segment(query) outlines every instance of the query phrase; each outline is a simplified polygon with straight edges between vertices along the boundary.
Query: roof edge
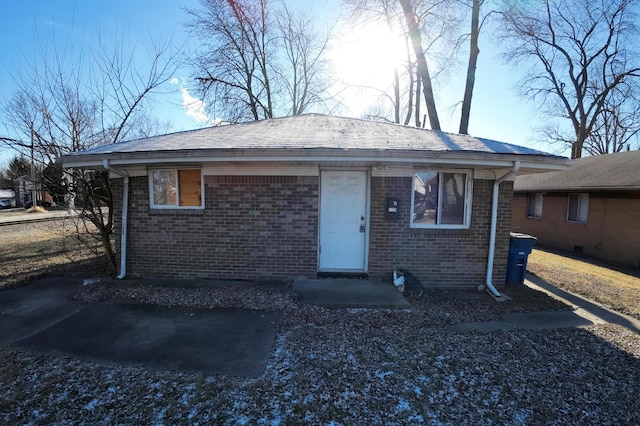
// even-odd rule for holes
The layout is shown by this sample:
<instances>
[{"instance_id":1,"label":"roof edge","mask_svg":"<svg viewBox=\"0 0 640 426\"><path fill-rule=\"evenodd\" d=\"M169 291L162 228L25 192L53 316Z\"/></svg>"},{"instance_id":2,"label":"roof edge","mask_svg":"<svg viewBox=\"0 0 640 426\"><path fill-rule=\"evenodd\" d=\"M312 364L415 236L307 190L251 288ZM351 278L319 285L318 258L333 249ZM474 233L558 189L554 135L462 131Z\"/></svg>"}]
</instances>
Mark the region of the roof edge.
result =
<instances>
[{"instance_id":1,"label":"roof edge","mask_svg":"<svg viewBox=\"0 0 640 426\"><path fill-rule=\"evenodd\" d=\"M150 166L170 163L174 164L187 163L212 164L226 162L260 163L271 162L285 162L310 163L343 161L348 162L374 162L404 164L418 163L425 164L453 164L498 168L509 167L516 161L521 162L521 167L538 171L554 171L565 170L569 160L562 157L552 157L529 154L503 154L468 152L444 152L438 151L426 152L418 156L413 152L363 151L354 156L354 150L332 149L304 153L285 151L276 153L272 150L251 151L251 155L246 155L245 149L237 152L215 153L218 155L181 155L144 157L137 155L133 157L129 155L97 155L65 156L58 159L65 168L102 168L103 160L108 159L112 166Z\"/></svg>"}]
</instances>

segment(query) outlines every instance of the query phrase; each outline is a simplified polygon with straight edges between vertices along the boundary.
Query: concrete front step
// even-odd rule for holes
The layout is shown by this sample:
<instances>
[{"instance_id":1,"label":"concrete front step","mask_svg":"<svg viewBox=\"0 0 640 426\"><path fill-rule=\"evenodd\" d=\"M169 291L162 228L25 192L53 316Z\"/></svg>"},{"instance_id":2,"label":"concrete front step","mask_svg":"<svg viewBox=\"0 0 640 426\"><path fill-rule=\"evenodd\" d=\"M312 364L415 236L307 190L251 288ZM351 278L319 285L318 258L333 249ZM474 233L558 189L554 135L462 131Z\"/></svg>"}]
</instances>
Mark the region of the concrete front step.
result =
<instances>
[{"instance_id":1,"label":"concrete front step","mask_svg":"<svg viewBox=\"0 0 640 426\"><path fill-rule=\"evenodd\" d=\"M358 279L311 279L302 278L294 280L293 291L299 294L303 303L338 308L377 308L408 309L410 305L400 292L391 284L382 282Z\"/></svg>"}]
</instances>

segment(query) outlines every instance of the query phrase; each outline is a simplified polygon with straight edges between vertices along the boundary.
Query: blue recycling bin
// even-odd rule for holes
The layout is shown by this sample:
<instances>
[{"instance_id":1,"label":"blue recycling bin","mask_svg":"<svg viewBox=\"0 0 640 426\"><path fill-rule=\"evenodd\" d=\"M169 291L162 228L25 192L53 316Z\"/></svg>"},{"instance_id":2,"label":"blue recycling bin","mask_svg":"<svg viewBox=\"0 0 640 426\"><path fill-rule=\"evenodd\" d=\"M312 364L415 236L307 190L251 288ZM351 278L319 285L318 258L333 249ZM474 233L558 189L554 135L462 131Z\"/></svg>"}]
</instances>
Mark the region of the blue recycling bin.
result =
<instances>
[{"instance_id":1,"label":"blue recycling bin","mask_svg":"<svg viewBox=\"0 0 640 426\"><path fill-rule=\"evenodd\" d=\"M520 285L524 283L525 276L527 265L528 257L531 252L538 238L525 234L512 232L510 235L510 240L508 262L507 266L506 283L508 285Z\"/></svg>"}]
</instances>

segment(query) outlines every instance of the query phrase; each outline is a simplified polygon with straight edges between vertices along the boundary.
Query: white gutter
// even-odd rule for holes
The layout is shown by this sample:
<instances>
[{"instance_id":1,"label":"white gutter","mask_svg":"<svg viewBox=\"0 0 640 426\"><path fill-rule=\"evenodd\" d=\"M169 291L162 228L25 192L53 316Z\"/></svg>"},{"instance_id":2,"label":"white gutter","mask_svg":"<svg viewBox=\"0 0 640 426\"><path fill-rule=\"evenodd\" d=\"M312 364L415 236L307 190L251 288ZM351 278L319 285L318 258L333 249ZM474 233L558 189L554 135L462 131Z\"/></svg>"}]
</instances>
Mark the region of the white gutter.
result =
<instances>
[{"instance_id":1,"label":"white gutter","mask_svg":"<svg viewBox=\"0 0 640 426\"><path fill-rule=\"evenodd\" d=\"M503 297L495 287L492 282L493 266L495 254L495 245L497 221L498 202L499 194L499 185L510 176L515 173L520 169L520 161L514 161L512 169L501 177L495 180L493 185L492 198L491 221L489 247L488 259L487 263L486 284L487 288L494 297L499 298Z\"/></svg>"},{"instance_id":2,"label":"white gutter","mask_svg":"<svg viewBox=\"0 0 640 426\"><path fill-rule=\"evenodd\" d=\"M122 211L121 234L121 258L120 273L116 278L120 280L124 279L126 275L126 262L127 234L128 212L129 184L129 177L127 173L110 167L109 160L103 160L103 168L123 178L123 190Z\"/></svg>"}]
</instances>

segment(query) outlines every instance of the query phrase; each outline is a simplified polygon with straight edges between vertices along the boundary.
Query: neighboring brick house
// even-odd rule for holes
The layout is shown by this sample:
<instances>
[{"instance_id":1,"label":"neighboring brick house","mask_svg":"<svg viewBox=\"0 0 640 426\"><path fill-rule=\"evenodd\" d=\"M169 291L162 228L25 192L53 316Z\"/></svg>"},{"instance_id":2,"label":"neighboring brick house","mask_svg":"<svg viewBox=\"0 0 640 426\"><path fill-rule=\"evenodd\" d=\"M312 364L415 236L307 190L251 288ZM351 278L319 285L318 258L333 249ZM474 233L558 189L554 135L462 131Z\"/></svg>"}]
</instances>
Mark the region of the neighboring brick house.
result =
<instances>
[{"instance_id":1,"label":"neighboring brick house","mask_svg":"<svg viewBox=\"0 0 640 426\"><path fill-rule=\"evenodd\" d=\"M520 176L516 179L513 205L512 230L537 236L540 245L581 253L619 264L640 268L640 150L580 158L565 171Z\"/></svg>"},{"instance_id":2,"label":"neighboring brick house","mask_svg":"<svg viewBox=\"0 0 640 426\"><path fill-rule=\"evenodd\" d=\"M488 282L489 288L504 285L509 238L513 179L516 173L565 169L566 159L526 148L473 137L376 122L312 114L176 133L102 147L62 157L65 167L108 169L112 172L116 217L126 214L127 236L117 222L117 237L125 236L121 272L145 276L237 278L276 278L311 277L325 273L350 273L387 279L398 266L410 270L427 286L475 286ZM494 185L496 194L496 215L492 215ZM494 217L495 241L490 236ZM123 199L129 202L123 212Z\"/></svg>"}]
</instances>

